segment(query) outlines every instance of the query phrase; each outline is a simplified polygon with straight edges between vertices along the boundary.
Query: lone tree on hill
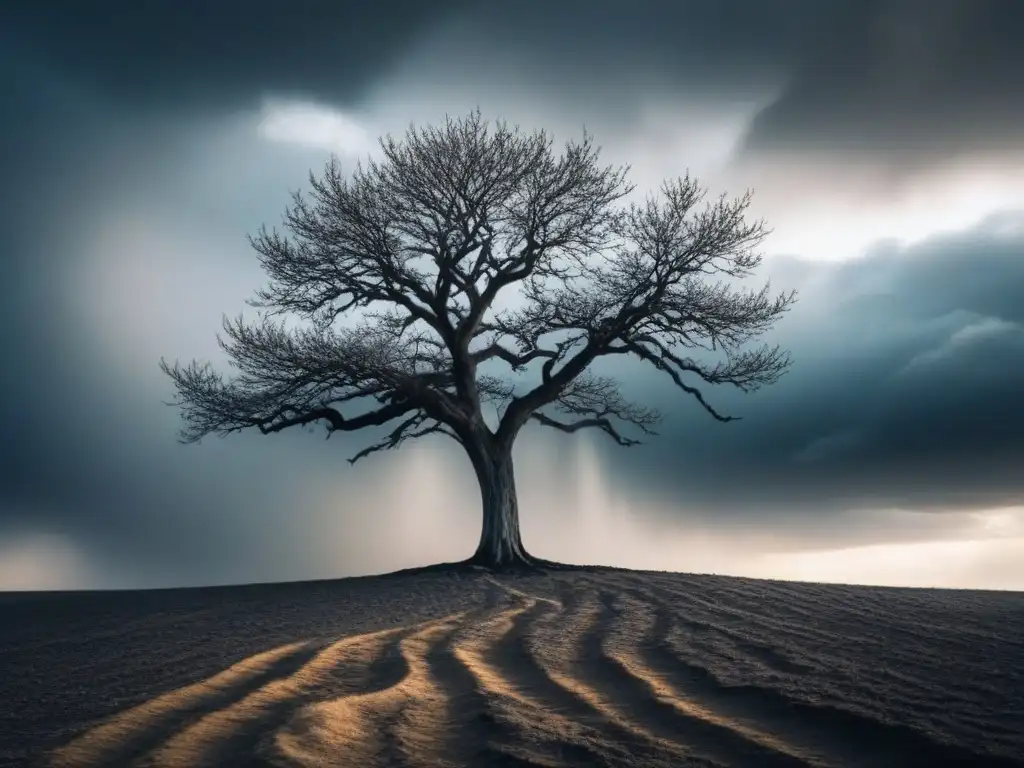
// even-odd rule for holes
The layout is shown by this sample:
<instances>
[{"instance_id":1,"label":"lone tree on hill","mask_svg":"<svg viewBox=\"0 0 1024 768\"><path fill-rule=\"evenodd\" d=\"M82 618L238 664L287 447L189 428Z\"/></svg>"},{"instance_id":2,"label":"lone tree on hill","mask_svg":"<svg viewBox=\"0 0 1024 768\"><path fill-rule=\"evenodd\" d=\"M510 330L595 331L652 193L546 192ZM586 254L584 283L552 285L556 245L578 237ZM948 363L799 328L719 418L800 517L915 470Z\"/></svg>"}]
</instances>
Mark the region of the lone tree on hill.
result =
<instances>
[{"instance_id":1,"label":"lone tree on hill","mask_svg":"<svg viewBox=\"0 0 1024 768\"><path fill-rule=\"evenodd\" d=\"M663 184L659 197L626 206L622 199L634 189L626 180L628 168L599 165L599 151L586 134L557 157L546 132L526 134L499 121L492 130L477 112L437 127L408 130L403 140L382 139L383 158L360 166L346 179L333 158L319 180L311 172L312 202L296 192L283 220L291 238L263 229L249 240L271 280L249 304L264 309L258 322L225 319L219 342L239 374L226 380L206 364L160 365L175 383L184 421L183 442L255 428L266 434L321 421L330 434L393 424L386 437L356 453L350 462L424 435L443 433L464 446L482 491L483 530L472 562L495 568L537 562L522 544L512 459L512 444L528 420L565 432L595 427L623 446L637 444L620 430L628 424L651 436L660 414L624 398L614 380L586 370L600 356L633 356L657 368L717 421L731 421L707 401L698 385L730 384L746 392L778 380L789 364L788 354L777 347L744 348L787 310L795 294L769 295L769 286L746 292L709 277L743 278L762 262L756 250L767 233L762 223L745 221L750 195L700 206L705 193L689 176ZM535 373L532 388L518 387L518 377L482 374L481 365ZM720 351L721 361L711 366L686 355L692 349ZM518 287L514 308L496 309L498 295ZM273 319L288 313L305 321L290 329ZM494 406L496 424L484 420L484 403Z\"/></svg>"}]
</instances>

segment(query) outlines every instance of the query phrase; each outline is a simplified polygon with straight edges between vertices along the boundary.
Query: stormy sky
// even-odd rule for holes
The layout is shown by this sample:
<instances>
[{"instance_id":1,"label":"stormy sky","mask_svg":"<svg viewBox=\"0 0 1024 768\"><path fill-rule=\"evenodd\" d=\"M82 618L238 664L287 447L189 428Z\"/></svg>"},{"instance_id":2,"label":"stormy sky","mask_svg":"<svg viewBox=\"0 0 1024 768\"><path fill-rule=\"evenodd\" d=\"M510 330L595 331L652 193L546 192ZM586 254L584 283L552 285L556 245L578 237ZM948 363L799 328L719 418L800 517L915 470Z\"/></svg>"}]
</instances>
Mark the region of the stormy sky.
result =
<instances>
[{"instance_id":1,"label":"stormy sky","mask_svg":"<svg viewBox=\"0 0 1024 768\"><path fill-rule=\"evenodd\" d=\"M235 315L264 279L244 236L279 221L289 196L334 153L348 166L374 152L376 136L481 108L487 117L551 131L559 143L589 130L610 161L628 163L640 192L691 170L715 193L755 190L752 213L772 226L761 278L800 292L800 301L769 338L792 349L794 368L778 385L752 395L713 391L714 404L744 419L719 425L652 369L618 368L627 394L668 414L659 436L628 450L593 437L527 429L516 446L517 475L526 545L542 557L636 567L873 584L1024 589L1024 46L1024 5L1014 0L619 0L394 2L123 0L95 3L13 1L0 12L3 161L0 331L0 588L116 588L316 578L372 573L469 555L479 534L479 501L471 468L454 443L432 438L348 467L344 459L373 436L243 435L182 447L159 358L224 360L214 341L222 314Z\"/></svg>"}]
</instances>

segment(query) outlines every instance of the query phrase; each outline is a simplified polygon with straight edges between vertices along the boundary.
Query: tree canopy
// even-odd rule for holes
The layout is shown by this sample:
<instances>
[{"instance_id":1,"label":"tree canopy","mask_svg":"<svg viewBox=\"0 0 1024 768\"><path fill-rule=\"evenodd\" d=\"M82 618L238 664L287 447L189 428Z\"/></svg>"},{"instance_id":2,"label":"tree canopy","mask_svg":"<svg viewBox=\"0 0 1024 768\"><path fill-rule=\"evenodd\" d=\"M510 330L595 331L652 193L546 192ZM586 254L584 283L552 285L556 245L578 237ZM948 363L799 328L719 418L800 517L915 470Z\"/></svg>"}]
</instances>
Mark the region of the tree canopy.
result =
<instances>
[{"instance_id":1,"label":"tree canopy","mask_svg":"<svg viewBox=\"0 0 1024 768\"><path fill-rule=\"evenodd\" d=\"M751 291L736 284L762 263L758 249L767 232L762 222L745 219L751 195L707 201L705 190L689 176L664 183L659 193L629 204L628 168L603 165L591 137L569 142L559 156L546 132L526 133L499 121L492 128L477 113L433 127L409 129L402 140L382 138L380 158L361 163L347 176L333 157L320 178L310 172L308 197L296 191L284 217L285 234L264 228L249 239L269 280L250 303L261 310L259 320L226 319L219 341L237 371L228 379L207 364L160 364L176 385L183 410L185 441L254 428L268 434L299 425L324 424L328 434L392 424L387 436L359 451L351 461L430 433L444 433L467 447L485 438L508 448L528 420L566 432L595 427L624 446L638 442L626 432L652 433L661 414L625 398L616 380L587 371L597 358L626 355L652 365L716 420L731 421L705 398L705 386L726 384L747 391L772 383L787 370L789 355L777 346L748 346L783 314L795 299L792 293L772 295L769 284ZM477 370L488 360L518 372L538 367L535 383L522 390L511 377ZM499 418L493 429L483 419L483 405L494 406ZM516 297L506 308L495 303L506 292ZM719 354L716 363L705 363L707 351Z\"/></svg>"}]
</instances>

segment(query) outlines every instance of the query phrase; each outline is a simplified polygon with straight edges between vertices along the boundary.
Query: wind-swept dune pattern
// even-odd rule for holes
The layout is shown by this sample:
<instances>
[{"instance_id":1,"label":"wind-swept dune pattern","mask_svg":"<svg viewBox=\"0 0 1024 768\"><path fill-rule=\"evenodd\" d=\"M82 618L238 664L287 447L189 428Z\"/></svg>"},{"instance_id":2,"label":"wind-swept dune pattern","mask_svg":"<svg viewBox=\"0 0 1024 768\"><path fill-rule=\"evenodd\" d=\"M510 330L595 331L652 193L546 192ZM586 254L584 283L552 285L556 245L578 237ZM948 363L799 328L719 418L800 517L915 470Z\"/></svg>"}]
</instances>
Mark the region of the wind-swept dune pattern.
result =
<instances>
[{"instance_id":1,"label":"wind-swept dune pattern","mask_svg":"<svg viewBox=\"0 0 1024 768\"><path fill-rule=\"evenodd\" d=\"M30 755L55 768L229 766L523 766L1024 766L1024 595L996 593L876 589L578 568L519 577L461 573L445 577L410 574L362 582L357 595L336 582L340 615L333 636L326 626L237 659L210 675L161 691L86 723L64 722L60 741ZM353 631L362 599L386 614L382 591L417 591L429 583L435 592L429 616L390 614L363 631ZM100 627L94 635L116 652L117 632ZM214 628L217 608L204 606L201 613ZM10 748L0 755L15 764ZM15 645L24 662L29 650Z\"/></svg>"}]
</instances>

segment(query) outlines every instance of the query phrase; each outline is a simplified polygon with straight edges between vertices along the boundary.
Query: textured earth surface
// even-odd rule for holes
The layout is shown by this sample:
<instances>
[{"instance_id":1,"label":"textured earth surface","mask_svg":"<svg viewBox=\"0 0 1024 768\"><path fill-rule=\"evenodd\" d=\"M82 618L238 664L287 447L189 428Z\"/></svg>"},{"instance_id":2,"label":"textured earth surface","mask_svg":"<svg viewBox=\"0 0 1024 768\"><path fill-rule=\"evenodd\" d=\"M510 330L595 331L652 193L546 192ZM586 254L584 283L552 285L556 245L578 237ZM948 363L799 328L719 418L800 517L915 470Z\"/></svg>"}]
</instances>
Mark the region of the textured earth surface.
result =
<instances>
[{"instance_id":1,"label":"textured earth surface","mask_svg":"<svg viewBox=\"0 0 1024 768\"><path fill-rule=\"evenodd\" d=\"M0 595L0 766L428 766L1024 766L1024 594L815 585L662 573L583 569L514 576L456 569L324 582L181 590Z\"/></svg>"}]
</instances>

